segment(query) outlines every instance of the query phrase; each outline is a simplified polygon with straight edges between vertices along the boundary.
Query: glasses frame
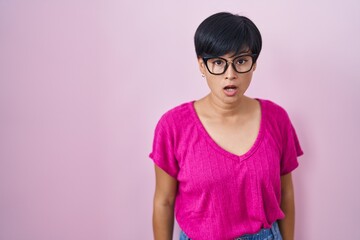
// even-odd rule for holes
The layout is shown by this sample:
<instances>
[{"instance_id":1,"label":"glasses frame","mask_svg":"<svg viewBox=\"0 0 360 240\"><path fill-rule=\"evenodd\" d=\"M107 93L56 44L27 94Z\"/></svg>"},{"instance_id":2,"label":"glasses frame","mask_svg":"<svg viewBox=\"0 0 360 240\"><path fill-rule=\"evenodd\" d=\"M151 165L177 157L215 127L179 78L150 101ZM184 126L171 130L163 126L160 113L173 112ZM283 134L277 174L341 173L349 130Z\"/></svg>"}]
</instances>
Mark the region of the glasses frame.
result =
<instances>
[{"instance_id":1,"label":"glasses frame","mask_svg":"<svg viewBox=\"0 0 360 240\"><path fill-rule=\"evenodd\" d=\"M221 57L213 56L206 57L202 57L202 58L204 62L206 67L210 74L217 75L221 75L225 73L229 66L231 64L235 72L240 73L246 73L250 71L255 63L255 57L259 56L257 55L259 54L244 54L242 55L236 56L232 61L228 61L228 60ZM237 71L233 61L238 58L240 57L244 57L245 56L250 56L252 59L252 64L249 70L244 72L241 72ZM208 66L208 60L216 58L224 60L226 63L224 70L222 73L215 73L211 72Z\"/></svg>"}]
</instances>

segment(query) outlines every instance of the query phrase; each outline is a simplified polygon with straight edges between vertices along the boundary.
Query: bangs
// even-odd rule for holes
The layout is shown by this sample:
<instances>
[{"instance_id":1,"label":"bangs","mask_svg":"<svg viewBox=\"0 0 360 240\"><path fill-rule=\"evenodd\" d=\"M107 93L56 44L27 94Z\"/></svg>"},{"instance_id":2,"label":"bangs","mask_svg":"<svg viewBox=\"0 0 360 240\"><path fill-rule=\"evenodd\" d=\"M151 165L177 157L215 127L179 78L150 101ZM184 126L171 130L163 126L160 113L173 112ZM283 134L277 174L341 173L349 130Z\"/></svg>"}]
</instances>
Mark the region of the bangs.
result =
<instances>
[{"instance_id":1,"label":"bangs","mask_svg":"<svg viewBox=\"0 0 360 240\"><path fill-rule=\"evenodd\" d=\"M227 54L232 54L237 55L241 53L248 52L253 47L250 41L247 40L248 33L242 29L232 29L229 27L220 31L215 34L209 36L203 44L202 55L221 56Z\"/></svg>"}]
</instances>

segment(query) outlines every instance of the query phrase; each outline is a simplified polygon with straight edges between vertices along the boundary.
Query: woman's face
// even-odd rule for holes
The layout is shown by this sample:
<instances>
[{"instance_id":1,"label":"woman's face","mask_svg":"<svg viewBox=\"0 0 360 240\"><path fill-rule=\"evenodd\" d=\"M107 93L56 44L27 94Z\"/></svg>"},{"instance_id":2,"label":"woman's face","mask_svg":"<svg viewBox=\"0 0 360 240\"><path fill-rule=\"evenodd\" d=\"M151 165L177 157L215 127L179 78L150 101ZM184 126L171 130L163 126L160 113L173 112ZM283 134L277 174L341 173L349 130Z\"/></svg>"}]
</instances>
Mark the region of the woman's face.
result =
<instances>
[{"instance_id":1,"label":"woman's face","mask_svg":"<svg viewBox=\"0 0 360 240\"><path fill-rule=\"evenodd\" d=\"M245 73L239 73L235 71L231 63L235 58L236 62L233 64L244 64L244 60L241 58L236 58L240 55L233 56L233 54L228 54L219 57L226 59L229 65L224 74L218 75L211 74L206 66L204 61L202 58L198 58L199 67L201 72L205 77L208 85L211 91L210 96L216 101L220 101L223 103L231 104L232 103L238 103L243 97L250 84L252 77L253 73L256 68L256 63L252 66L251 70ZM211 65L219 65L224 63L213 61L208 60L208 67L212 70ZM243 53L242 55L247 53Z\"/></svg>"}]
</instances>

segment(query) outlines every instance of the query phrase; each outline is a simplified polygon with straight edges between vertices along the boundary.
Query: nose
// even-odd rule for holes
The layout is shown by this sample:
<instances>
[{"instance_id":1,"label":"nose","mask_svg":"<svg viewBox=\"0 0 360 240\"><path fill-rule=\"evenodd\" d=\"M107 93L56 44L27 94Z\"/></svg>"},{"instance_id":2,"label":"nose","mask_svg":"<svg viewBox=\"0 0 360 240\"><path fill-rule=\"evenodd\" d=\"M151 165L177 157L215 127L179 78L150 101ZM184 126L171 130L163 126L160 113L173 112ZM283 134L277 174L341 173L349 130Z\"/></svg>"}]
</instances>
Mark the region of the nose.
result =
<instances>
[{"instance_id":1,"label":"nose","mask_svg":"<svg viewBox=\"0 0 360 240\"><path fill-rule=\"evenodd\" d=\"M232 63L233 62L228 62L229 65L227 69L226 70L225 75L226 79L235 79L237 76L237 72L236 72Z\"/></svg>"}]
</instances>

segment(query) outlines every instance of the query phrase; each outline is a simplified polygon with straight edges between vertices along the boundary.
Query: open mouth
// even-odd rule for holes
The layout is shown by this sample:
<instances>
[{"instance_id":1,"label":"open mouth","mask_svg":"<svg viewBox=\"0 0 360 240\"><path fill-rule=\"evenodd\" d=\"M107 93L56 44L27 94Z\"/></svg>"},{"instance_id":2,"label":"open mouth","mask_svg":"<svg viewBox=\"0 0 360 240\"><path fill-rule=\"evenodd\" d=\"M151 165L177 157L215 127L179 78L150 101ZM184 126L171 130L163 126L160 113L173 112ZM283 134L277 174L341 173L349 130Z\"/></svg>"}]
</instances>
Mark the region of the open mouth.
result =
<instances>
[{"instance_id":1,"label":"open mouth","mask_svg":"<svg viewBox=\"0 0 360 240\"><path fill-rule=\"evenodd\" d=\"M229 86L224 87L224 90L227 92L232 93L230 92L235 92L237 89L237 87L233 85L229 85Z\"/></svg>"}]
</instances>

